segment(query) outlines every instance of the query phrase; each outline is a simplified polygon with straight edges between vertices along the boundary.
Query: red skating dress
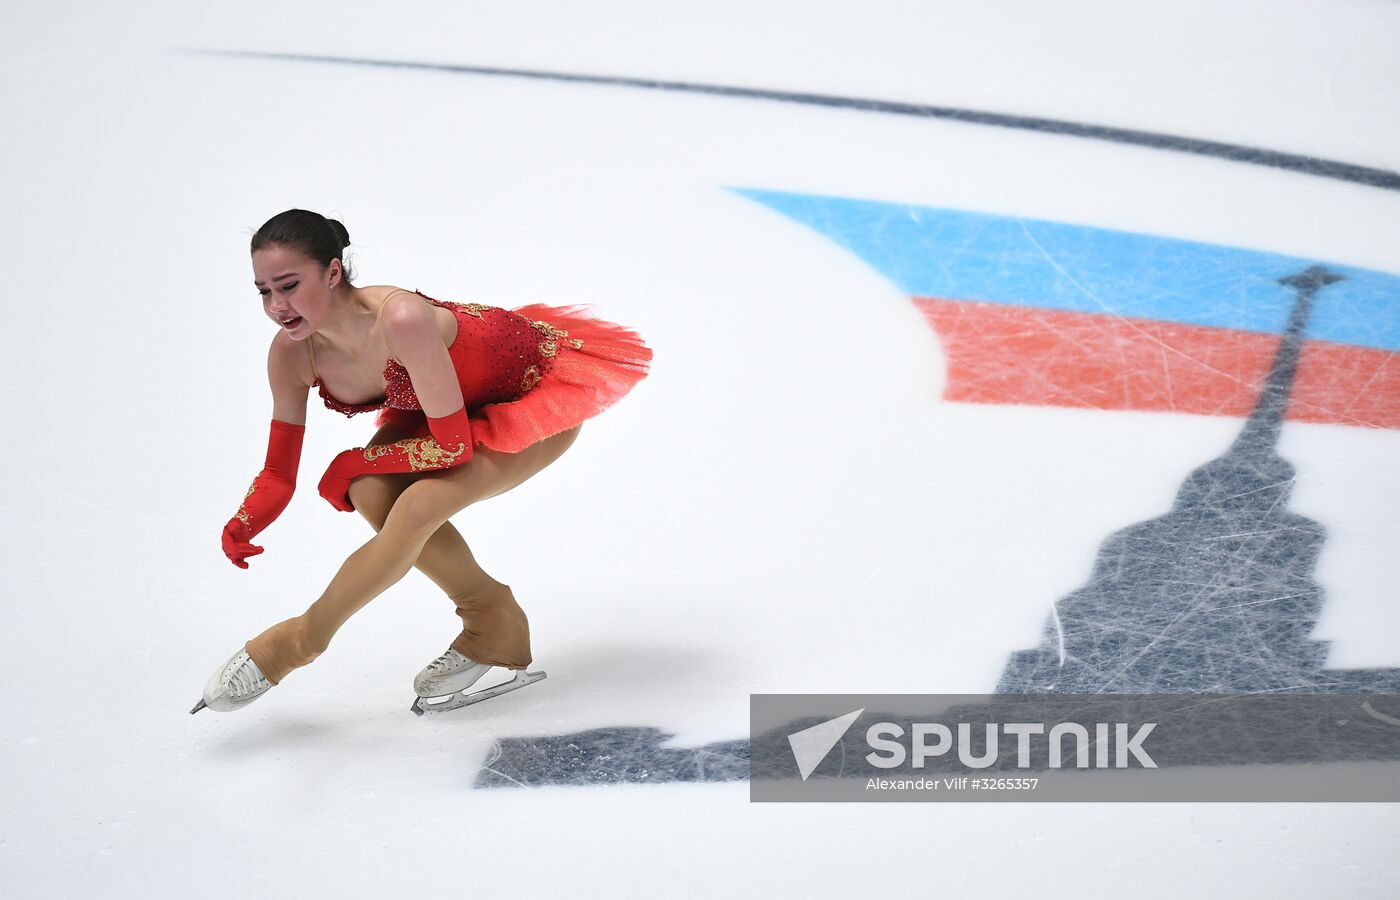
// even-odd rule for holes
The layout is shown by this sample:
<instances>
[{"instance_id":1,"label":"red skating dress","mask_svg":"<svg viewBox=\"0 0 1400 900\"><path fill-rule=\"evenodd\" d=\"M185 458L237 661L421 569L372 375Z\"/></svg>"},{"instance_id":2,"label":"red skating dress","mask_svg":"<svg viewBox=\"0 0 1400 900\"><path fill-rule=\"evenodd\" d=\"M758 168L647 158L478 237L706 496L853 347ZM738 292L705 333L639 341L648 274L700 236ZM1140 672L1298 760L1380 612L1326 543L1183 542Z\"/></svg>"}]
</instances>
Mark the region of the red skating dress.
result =
<instances>
[{"instance_id":1,"label":"red skating dress","mask_svg":"<svg viewBox=\"0 0 1400 900\"><path fill-rule=\"evenodd\" d=\"M448 349L460 384L475 446L485 446L502 452L516 452L589 419L610 407L648 374L652 352L633 329L588 315L586 305L554 306L534 304L508 309L481 304L440 301L415 290L424 300L451 311L458 320L457 335ZM350 416L379 409L378 424L396 424L418 437L429 433L426 419L405 368L391 358L385 368L386 397L381 403L357 405L336 401L316 376L314 384L326 406Z\"/></svg>"}]
</instances>

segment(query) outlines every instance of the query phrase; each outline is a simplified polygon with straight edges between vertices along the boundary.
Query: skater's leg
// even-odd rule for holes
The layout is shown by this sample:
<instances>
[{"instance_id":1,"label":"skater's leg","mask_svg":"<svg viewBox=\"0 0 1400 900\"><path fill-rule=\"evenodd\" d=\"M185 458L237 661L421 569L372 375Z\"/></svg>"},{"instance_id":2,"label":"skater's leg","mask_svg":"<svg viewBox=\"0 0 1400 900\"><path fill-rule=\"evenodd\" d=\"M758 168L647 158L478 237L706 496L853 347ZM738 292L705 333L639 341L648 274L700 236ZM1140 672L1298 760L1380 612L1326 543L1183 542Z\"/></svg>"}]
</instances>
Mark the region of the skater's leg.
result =
<instances>
[{"instance_id":1,"label":"skater's leg","mask_svg":"<svg viewBox=\"0 0 1400 900\"><path fill-rule=\"evenodd\" d=\"M513 454L479 447L468 464L420 475L396 500L379 533L348 557L323 594L303 614L271 627L247 643L248 652L269 680L278 684L287 673L314 660L326 649L333 634L353 614L401 578L413 566L429 540L448 518L470 504L508 491L552 463L572 444L578 433L578 426Z\"/></svg>"},{"instance_id":2,"label":"skater's leg","mask_svg":"<svg viewBox=\"0 0 1400 900\"><path fill-rule=\"evenodd\" d=\"M509 586L496 580L481 568L463 537L451 522L447 520L434 532L420 552L414 566L441 588L453 602L464 627L450 646L474 660L513 669L526 668L531 661L528 620ZM394 474L361 477L352 482L349 494L353 505L377 531L382 529L395 502L413 480L411 476Z\"/></svg>"}]
</instances>

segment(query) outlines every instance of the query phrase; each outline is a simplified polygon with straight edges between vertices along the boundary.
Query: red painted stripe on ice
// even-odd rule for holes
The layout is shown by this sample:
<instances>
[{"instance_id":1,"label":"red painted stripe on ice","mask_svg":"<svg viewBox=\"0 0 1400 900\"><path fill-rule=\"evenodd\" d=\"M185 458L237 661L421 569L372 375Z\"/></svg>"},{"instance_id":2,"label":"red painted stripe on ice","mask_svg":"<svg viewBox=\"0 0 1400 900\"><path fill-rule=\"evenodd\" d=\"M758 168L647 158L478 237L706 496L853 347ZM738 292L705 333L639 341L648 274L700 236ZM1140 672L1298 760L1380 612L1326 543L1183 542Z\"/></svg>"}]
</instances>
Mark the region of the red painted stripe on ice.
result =
<instances>
[{"instance_id":1,"label":"red painted stripe on ice","mask_svg":"<svg viewBox=\"0 0 1400 900\"><path fill-rule=\"evenodd\" d=\"M1253 406L1280 341L1278 335L1140 319L990 303L915 297L914 301L941 338L949 367L945 399L960 402L1058 406L1118 410L1168 411L1207 415L1246 416ZM1289 420L1392 429L1400 427L1400 353L1318 341L1304 344L1287 416Z\"/></svg>"}]
</instances>

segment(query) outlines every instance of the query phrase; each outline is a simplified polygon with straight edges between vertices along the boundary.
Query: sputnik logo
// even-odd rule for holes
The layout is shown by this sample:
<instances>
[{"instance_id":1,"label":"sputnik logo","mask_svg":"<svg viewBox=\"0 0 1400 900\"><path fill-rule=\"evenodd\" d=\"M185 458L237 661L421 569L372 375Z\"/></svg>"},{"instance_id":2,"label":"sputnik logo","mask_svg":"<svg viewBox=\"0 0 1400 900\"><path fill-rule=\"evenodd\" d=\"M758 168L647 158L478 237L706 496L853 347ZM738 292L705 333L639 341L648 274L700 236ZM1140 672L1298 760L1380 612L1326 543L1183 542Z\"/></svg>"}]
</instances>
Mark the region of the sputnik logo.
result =
<instances>
[{"instance_id":1,"label":"sputnik logo","mask_svg":"<svg viewBox=\"0 0 1400 900\"><path fill-rule=\"evenodd\" d=\"M830 751L841 739L857 718L864 712L864 707L833 719L789 735L788 739L802 779L805 782L810 774L823 761Z\"/></svg>"}]
</instances>

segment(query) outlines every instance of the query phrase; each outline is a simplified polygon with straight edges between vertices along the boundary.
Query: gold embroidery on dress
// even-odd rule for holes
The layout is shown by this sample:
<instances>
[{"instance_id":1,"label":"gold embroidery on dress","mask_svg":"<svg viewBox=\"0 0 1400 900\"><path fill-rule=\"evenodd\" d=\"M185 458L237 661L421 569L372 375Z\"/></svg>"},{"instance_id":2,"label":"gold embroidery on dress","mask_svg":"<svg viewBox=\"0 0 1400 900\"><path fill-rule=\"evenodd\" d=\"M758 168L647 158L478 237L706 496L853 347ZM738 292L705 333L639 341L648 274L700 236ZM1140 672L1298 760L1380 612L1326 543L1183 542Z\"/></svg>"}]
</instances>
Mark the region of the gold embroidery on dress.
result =
<instances>
[{"instance_id":1,"label":"gold embroidery on dress","mask_svg":"<svg viewBox=\"0 0 1400 900\"><path fill-rule=\"evenodd\" d=\"M456 304L456 305L468 314L484 320L484 317L481 315L483 311L494 308L490 305L477 303Z\"/></svg>"},{"instance_id":2,"label":"gold embroidery on dress","mask_svg":"<svg viewBox=\"0 0 1400 900\"><path fill-rule=\"evenodd\" d=\"M564 329L555 326L542 320L531 320L530 325L545 335L545 339L539 344L539 349L542 356L548 358L556 356L558 348L557 339L566 338L569 332ZM576 349L582 349L584 341L577 339L568 339L567 343L571 345Z\"/></svg>"},{"instance_id":3,"label":"gold embroidery on dress","mask_svg":"<svg viewBox=\"0 0 1400 900\"><path fill-rule=\"evenodd\" d=\"M371 462L378 458L393 453L394 445L374 445L362 448L364 460Z\"/></svg>"},{"instance_id":4,"label":"gold embroidery on dress","mask_svg":"<svg viewBox=\"0 0 1400 900\"><path fill-rule=\"evenodd\" d=\"M249 487L245 495L243 503L241 503L235 516L239 521L246 525L250 525L250 515L246 508L246 499L253 494L256 487L256 477L253 482Z\"/></svg>"},{"instance_id":5,"label":"gold embroidery on dress","mask_svg":"<svg viewBox=\"0 0 1400 900\"><path fill-rule=\"evenodd\" d=\"M568 331L554 326L541 320L532 320L530 325L543 333L550 338L556 338L568 336Z\"/></svg>"},{"instance_id":6,"label":"gold embroidery on dress","mask_svg":"<svg viewBox=\"0 0 1400 900\"><path fill-rule=\"evenodd\" d=\"M540 381L542 377L535 365L530 365L525 371L522 380L522 390L527 392L534 388Z\"/></svg>"}]
</instances>

